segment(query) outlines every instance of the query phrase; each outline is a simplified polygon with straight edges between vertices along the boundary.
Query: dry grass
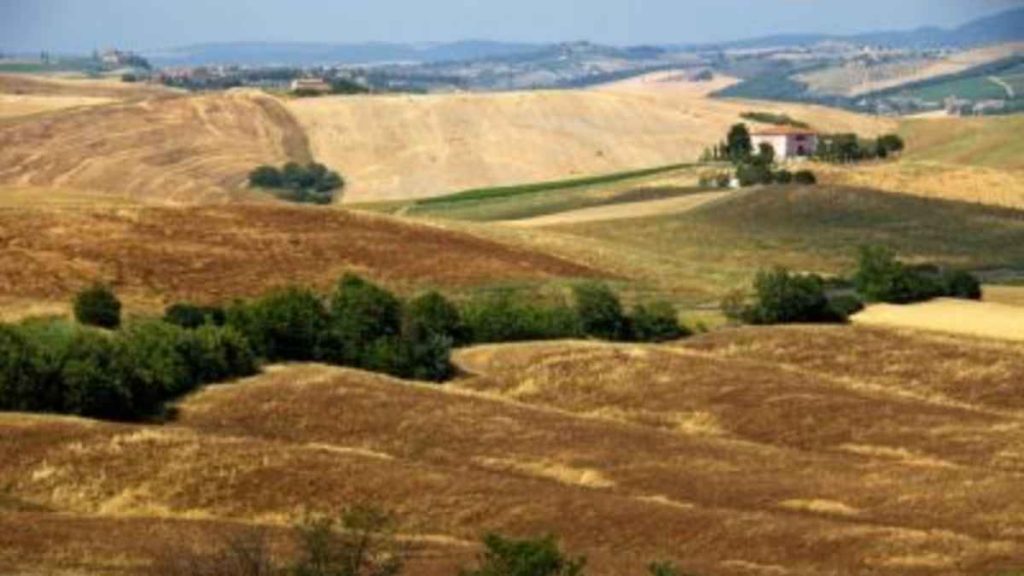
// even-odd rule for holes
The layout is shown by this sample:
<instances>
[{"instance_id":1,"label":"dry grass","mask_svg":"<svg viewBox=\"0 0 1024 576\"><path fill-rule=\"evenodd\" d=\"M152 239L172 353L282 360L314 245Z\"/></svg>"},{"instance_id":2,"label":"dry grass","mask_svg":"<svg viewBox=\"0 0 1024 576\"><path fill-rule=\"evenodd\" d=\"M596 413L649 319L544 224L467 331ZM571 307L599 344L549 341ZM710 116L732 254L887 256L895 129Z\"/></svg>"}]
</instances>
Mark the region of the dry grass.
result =
<instances>
[{"instance_id":1,"label":"dry grass","mask_svg":"<svg viewBox=\"0 0 1024 576\"><path fill-rule=\"evenodd\" d=\"M1023 508L1016 497L1024 464L1024 405L1005 401L1020 396L1024 359L1020 349L859 328L729 330L673 346L612 345L581 342L482 347L461 352L458 361L469 374L449 387L411 384L349 370L303 365L283 367L238 384L210 388L182 403L179 421L162 427L119 426L48 417L0 416L0 483L11 506L0 508L0 528L28 522L24 530L0 530L0 565L8 569L79 569L85 574L134 572L177 541L199 543L217 531L263 524L280 536L282 526L310 511L329 511L354 502L375 502L398 512L406 537L437 544L417 560L415 574L446 576L473 554L466 544L487 529L513 534L558 533L567 549L588 555L596 576L640 573L651 559L675 559L685 570L708 574L976 574L1008 569L1024 553ZM60 555L42 551L57 539L67 543ZM121 539L133 529L145 532L145 538Z\"/></svg>"},{"instance_id":2,"label":"dry grass","mask_svg":"<svg viewBox=\"0 0 1024 576\"><path fill-rule=\"evenodd\" d=\"M0 120L7 118L37 114L72 108L98 105L111 102L111 99L100 97L16 95L0 94Z\"/></svg>"},{"instance_id":3,"label":"dry grass","mask_svg":"<svg viewBox=\"0 0 1024 576\"><path fill-rule=\"evenodd\" d=\"M984 303L959 300L936 300L929 302L906 306L884 305L874 305L854 317L853 321L860 324L935 331L969 336L1020 341L1024 341L1024 307L991 302Z\"/></svg>"},{"instance_id":4,"label":"dry grass","mask_svg":"<svg viewBox=\"0 0 1024 576\"><path fill-rule=\"evenodd\" d=\"M742 112L755 109L789 114L828 131L857 131L868 135L893 129L894 122L820 107L772 103L714 100L690 91L587 90L464 95L334 97L291 101L288 106L308 132L315 156L347 175L350 185L344 199L349 203L433 196L465 189L558 180L696 160L704 149L720 140Z\"/></svg>"},{"instance_id":5,"label":"dry grass","mask_svg":"<svg viewBox=\"0 0 1024 576\"><path fill-rule=\"evenodd\" d=\"M256 294L291 283L326 288L346 271L369 276L397 288L432 286L455 288L506 281L535 281L568 277L592 277L600 274L594 269L539 252L387 217L318 208L254 204L223 207L57 207L0 209L0 298L16 301L63 301L83 286L96 281L110 282L122 295L141 304L190 299L214 303Z\"/></svg>"},{"instance_id":6,"label":"dry grass","mask_svg":"<svg viewBox=\"0 0 1024 576\"><path fill-rule=\"evenodd\" d=\"M132 100L180 94L180 91L160 86L137 83L125 83L118 80L105 79L63 78L51 76L39 76L19 74L0 74L0 94L20 95L104 98L122 100Z\"/></svg>"},{"instance_id":7,"label":"dry grass","mask_svg":"<svg viewBox=\"0 0 1024 576\"><path fill-rule=\"evenodd\" d=\"M0 124L0 183L9 187L20 186L50 187L99 192L116 197L156 203L222 202L257 197L245 187L248 172L258 164L309 159L305 136L284 107L274 98L254 92L233 92L225 94L151 99L76 109L57 114L10 120Z\"/></svg>"}]
</instances>

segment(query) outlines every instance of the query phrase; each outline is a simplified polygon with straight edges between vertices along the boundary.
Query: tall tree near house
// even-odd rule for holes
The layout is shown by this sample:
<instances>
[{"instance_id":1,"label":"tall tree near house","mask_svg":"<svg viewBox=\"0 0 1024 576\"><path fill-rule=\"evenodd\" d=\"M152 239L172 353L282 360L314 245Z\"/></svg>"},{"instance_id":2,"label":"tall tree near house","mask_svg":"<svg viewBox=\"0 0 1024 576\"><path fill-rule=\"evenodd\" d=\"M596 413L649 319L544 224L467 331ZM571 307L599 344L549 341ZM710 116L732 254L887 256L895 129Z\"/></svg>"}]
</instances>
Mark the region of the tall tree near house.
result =
<instances>
[{"instance_id":1,"label":"tall tree near house","mask_svg":"<svg viewBox=\"0 0 1024 576\"><path fill-rule=\"evenodd\" d=\"M745 160L751 156L753 149L751 137L747 125L740 123L732 126L728 134L726 146L729 159L735 162Z\"/></svg>"}]
</instances>

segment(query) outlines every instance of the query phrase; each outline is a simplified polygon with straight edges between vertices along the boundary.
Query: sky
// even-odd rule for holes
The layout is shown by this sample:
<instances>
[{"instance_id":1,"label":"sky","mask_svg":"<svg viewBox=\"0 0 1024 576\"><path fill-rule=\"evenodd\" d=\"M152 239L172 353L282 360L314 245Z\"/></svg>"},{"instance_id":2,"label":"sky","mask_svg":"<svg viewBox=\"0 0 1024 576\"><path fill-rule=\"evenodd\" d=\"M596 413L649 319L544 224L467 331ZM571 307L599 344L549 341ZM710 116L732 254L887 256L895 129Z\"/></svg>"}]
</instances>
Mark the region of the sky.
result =
<instances>
[{"instance_id":1,"label":"sky","mask_svg":"<svg viewBox=\"0 0 1024 576\"><path fill-rule=\"evenodd\" d=\"M815 32L838 34L935 26L951 27L981 16L1024 5L1024 0L0 0L0 50L13 51L89 52L106 48L152 50L206 42L251 41L295 41L349 43L373 41L402 42L438 42L471 39L535 42L590 41L620 45L671 43L700 43L786 33Z\"/></svg>"}]
</instances>

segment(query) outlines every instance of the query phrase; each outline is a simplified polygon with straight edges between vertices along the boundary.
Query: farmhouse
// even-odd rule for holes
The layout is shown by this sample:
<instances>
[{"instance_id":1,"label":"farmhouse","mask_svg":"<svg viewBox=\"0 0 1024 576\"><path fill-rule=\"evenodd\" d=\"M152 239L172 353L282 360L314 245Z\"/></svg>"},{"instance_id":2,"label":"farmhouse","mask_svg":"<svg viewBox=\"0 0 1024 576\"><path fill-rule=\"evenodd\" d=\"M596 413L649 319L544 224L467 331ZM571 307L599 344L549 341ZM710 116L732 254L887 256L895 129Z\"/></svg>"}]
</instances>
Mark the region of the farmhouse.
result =
<instances>
[{"instance_id":1,"label":"farmhouse","mask_svg":"<svg viewBox=\"0 0 1024 576\"><path fill-rule=\"evenodd\" d=\"M810 130L777 126L753 131L751 135L752 144L755 151L763 144L768 144L773 148L776 160L785 160L796 157L804 157L813 155L816 151L818 146L818 135Z\"/></svg>"},{"instance_id":2,"label":"farmhouse","mask_svg":"<svg viewBox=\"0 0 1024 576\"><path fill-rule=\"evenodd\" d=\"M304 93L327 94L331 92L331 85L323 79L315 78L294 79L291 85L291 91L297 93Z\"/></svg>"}]
</instances>

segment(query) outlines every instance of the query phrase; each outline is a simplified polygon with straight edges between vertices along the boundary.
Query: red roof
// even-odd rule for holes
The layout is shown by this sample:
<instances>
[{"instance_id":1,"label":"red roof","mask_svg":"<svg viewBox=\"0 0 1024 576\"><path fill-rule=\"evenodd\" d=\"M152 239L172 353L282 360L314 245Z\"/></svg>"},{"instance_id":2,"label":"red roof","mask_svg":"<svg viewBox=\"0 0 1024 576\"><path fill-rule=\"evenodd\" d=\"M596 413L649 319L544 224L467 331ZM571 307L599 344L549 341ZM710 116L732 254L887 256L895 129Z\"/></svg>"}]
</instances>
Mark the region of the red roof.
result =
<instances>
[{"instance_id":1,"label":"red roof","mask_svg":"<svg viewBox=\"0 0 1024 576\"><path fill-rule=\"evenodd\" d=\"M750 134L754 136L777 136L800 135L808 136L817 134L812 130L786 126L770 126L768 127L754 129Z\"/></svg>"}]
</instances>

